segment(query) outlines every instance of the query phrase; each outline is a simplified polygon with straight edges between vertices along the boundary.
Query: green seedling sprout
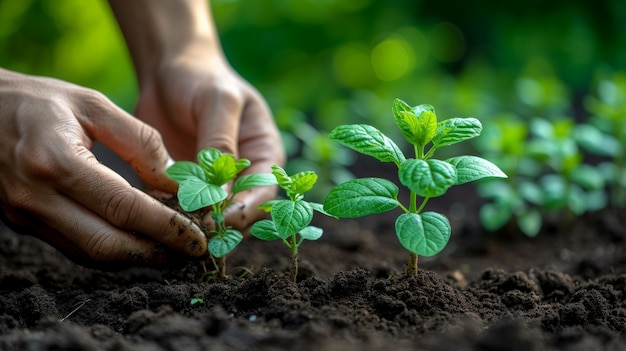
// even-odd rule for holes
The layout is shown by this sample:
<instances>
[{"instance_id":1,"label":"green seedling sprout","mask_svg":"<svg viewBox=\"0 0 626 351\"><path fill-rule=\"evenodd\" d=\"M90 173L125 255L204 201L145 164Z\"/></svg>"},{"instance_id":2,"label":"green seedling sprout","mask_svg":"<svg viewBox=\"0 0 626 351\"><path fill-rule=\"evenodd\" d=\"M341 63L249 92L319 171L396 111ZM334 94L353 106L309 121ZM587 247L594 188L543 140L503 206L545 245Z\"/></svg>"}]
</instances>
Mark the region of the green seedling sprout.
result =
<instances>
[{"instance_id":1,"label":"green seedling sprout","mask_svg":"<svg viewBox=\"0 0 626 351\"><path fill-rule=\"evenodd\" d=\"M268 201L260 207L271 213L271 220L262 220L255 223L251 229L251 234L260 240L271 241L279 239L291 250L291 258L290 281L296 282L298 271L298 249L304 240L317 240L323 235L323 229L309 225L313 217L313 210L326 214L320 204L303 200L304 194L314 186L318 178L317 174L312 171L299 172L290 176L279 166L272 166L273 173L279 186L286 192L289 199Z\"/></svg>"},{"instance_id":2,"label":"green seedling sprout","mask_svg":"<svg viewBox=\"0 0 626 351\"><path fill-rule=\"evenodd\" d=\"M200 151L197 155L197 163L186 161L180 161L175 163L166 170L166 174L180 185L177 193L180 206L184 211L192 212L210 207L209 212L215 223L215 230L204 230L209 238L208 245L208 250L213 259L217 258L217 262L214 261L219 278L225 277L226 266L225 257L241 242L243 235L237 230L230 228L225 222L223 212L231 203L236 194L255 187L275 185L276 181L272 174L249 174L238 176L241 172L250 166L250 161L244 158L236 160L233 155L225 153L213 148L207 148ZM223 187L234 180L229 194Z\"/></svg>"},{"instance_id":3,"label":"green seedling sprout","mask_svg":"<svg viewBox=\"0 0 626 351\"><path fill-rule=\"evenodd\" d=\"M380 178L359 178L342 183L333 188L326 197L323 209L331 215L346 218L354 218L381 213L400 207L405 212L396 219L395 226L396 234L402 246L410 252L407 268L407 275L416 275L418 271L418 256L432 256L440 252L446 245L451 234L451 227L447 218L440 213L423 211L429 199L443 195L452 186L466 183L487 177L507 177L498 167L487 160L474 156L460 156L442 160L433 158L435 151L441 147L458 143L479 136L483 127L476 118L452 118L438 122L434 108L429 105L410 106L401 100L395 99L392 112L396 123L406 140L413 145L415 158L406 158L396 143L372 126L363 124L347 125L340 126L331 131L330 137L360 153L374 157L382 162L393 162L397 167L400 182L410 190L410 203L408 208L398 201L399 188L391 181ZM418 206L418 195L423 199Z\"/></svg>"}]
</instances>

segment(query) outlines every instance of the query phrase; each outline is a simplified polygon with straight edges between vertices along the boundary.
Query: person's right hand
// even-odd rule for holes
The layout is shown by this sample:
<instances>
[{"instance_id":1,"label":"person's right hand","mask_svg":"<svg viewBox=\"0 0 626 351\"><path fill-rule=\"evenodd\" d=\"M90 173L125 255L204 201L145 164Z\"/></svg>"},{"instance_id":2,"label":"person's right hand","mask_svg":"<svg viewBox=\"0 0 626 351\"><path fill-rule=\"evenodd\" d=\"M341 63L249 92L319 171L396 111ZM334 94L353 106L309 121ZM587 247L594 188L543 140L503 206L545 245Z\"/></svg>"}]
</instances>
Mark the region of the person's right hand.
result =
<instances>
[{"instance_id":1,"label":"person's right hand","mask_svg":"<svg viewBox=\"0 0 626 351\"><path fill-rule=\"evenodd\" d=\"M54 79L29 76L0 69L0 207L3 219L14 231L39 237L81 263L118 269L123 264L142 264L165 263L172 252L195 256L204 255L207 247L205 235L188 219L132 186L119 175L99 162L90 150L94 141L99 141L129 163L148 186L170 193L175 193L177 184L162 173L170 160L159 133L154 129L123 111L101 94L94 91Z\"/></svg>"}]
</instances>

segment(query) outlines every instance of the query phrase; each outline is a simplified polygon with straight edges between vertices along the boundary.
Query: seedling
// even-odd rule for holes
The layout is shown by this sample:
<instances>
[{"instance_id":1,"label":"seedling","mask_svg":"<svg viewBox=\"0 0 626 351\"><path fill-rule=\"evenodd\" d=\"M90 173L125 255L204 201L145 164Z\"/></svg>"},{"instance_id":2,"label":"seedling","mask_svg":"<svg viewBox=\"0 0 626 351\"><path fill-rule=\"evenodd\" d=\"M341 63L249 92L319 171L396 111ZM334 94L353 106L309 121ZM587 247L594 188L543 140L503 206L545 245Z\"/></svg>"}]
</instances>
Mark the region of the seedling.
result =
<instances>
[{"instance_id":1,"label":"seedling","mask_svg":"<svg viewBox=\"0 0 626 351\"><path fill-rule=\"evenodd\" d=\"M395 226L396 234L402 246L410 252L407 268L407 275L416 275L418 270L418 255L432 256L440 252L446 245L451 234L451 227L448 220L444 215L434 212L422 212L430 198L444 195L450 187L488 177L507 177L498 167L487 160L474 156L459 156L444 160L433 159L435 151L441 147L458 143L479 136L483 127L476 118L453 118L438 122L434 108L425 104L413 107L396 98L393 105L392 112L396 123L406 140L413 145L415 157L407 159L397 144L373 126L362 124L340 126L331 131L330 137L360 153L374 157L382 162L393 162L397 167L400 182L410 190L410 203L407 209L398 200L399 188L389 180L378 178L361 178L348 181L338 185L330 191L324 202L324 210L330 214L338 217L353 218L382 213L399 207L405 212L396 219ZM418 195L423 199L418 207L417 199Z\"/></svg>"},{"instance_id":2,"label":"seedling","mask_svg":"<svg viewBox=\"0 0 626 351\"><path fill-rule=\"evenodd\" d=\"M323 235L323 229L309 225L312 220L314 210L325 214L322 204L304 201L303 195L314 186L318 178L317 173L310 171L300 172L290 176L279 166L272 166L273 173L279 186L286 192L288 199L268 201L260 207L271 213L271 220L262 220L255 223L251 229L251 234L259 239L269 241L280 239L291 251L291 258L290 281L296 282L298 271L298 249L304 240L317 240Z\"/></svg>"},{"instance_id":3,"label":"seedling","mask_svg":"<svg viewBox=\"0 0 626 351\"><path fill-rule=\"evenodd\" d=\"M204 300L201 298L197 297L190 299L190 305L193 305L191 306L198 304L204 304Z\"/></svg>"},{"instance_id":4,"label":"seedling","mask_svg":"<svg viewBox=\"0 0 626 351\"><path fill-rule=\"evenodd\" d=\"M225 258L241 241L243 237L240 231L230 228L225 222L223 212L231 203L236 194L254 187L276 185L276 179L270 174L249 174L237 176L250 165L250 161L244 158L236 160L233 155L225 153L213 148L207 148L200 151L197 155L198 164L188 161L178 161L166 170L167 175L178 182L179 188L177 193L180 206L184 211L193 212L209 207L209 212L215 223L215 229L204 231L208 238L208 250L213 260L220 278L225 276L226 265ZM223 188L234 179L229 193Z\"/></svg>"}]
</instances>

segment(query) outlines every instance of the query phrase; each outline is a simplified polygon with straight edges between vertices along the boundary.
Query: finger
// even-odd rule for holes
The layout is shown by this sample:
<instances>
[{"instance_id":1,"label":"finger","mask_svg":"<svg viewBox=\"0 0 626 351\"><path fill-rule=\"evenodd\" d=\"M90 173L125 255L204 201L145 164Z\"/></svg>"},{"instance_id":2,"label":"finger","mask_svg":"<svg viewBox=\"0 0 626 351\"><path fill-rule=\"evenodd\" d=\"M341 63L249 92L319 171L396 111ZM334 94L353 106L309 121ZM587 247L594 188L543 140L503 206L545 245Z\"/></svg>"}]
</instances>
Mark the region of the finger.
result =
<instances>
[{"instance_id":1,"label":"finger","mask_svg":"<svg viewBox=\"0 0 626 351\"><path fill-rule=\"evenodd\" d=\"M81 91L82 99L77 99L79 105L77 116L81 124L94 139L99 141L125 161L130 164L136 173L148 186L174 194L178 188L176 182L165 175L164 171L171 164L171 159L163 143L162 137L157 130L130 115L115 105L100 93L88 91Z\"/></svg>"},{"instance_id":2,"label":"finger","mask_svg":"<svg viewBox=\"0 0 626 351\"><path fill-rule=\"evenodd\" d=\"M115 270L123 268L129 264L136 265L162 265L169 261L169 252L161 245L151 240L137 236L112 226L88 210L60 194L54 194L41 197L34 207L30 209L28 216L14 211L5 212L7 224L18 233L34 235L50 244L69 258L80 264L110 270Z\"/></svg>"},{"instance_id":3,"label":"finger","mask_svg":"<svg viewBox=\"0 0 626 351\"><path fill-rule=\"evenodd\" d=\"M206 98L194 101L194 114L197 121L198 128L197 151L210 147L216 148L223 152L232 154L238 157L237 141L239 136L240 118L242 111L242 98L238 93L224 90L213 94L210 98Z\"/></svg>"},{"instance_id":4,"label":"finger","mask_svg":"<svg viewBox=\"0 0 626 351\"><path fill-rule=\"evenodd\" d=\"M268 107L259 96L246 106L244 112L239 145L241 156L247 158L251 161L251 166L241 174L271 173L271 166L275 164L283 166L285 160L284 151L278 131L275 125ZM276 195L277 187L273 186L254 188L236 195L233 203L225 212L225 218L227 222L240 229L245 229L258 220L265 217L265 213L257 208L262 203L274 199Z\"/></svg>"},{"instance_id":5,"label":"finger","mask_svg":"<svg viewBox=\"0 0 626 351\"><path fill-rule=\"evenodd\" d=\"M60 191L94 213L113 226L128 231L134 231L163 244L176 251L191 256L201 256L206 250L206 238L202 231L194 225L190 219L177 212L137 189L132 187L119 175L97 161L87 148L77 152L78 156L66 161L66 167L74 171L63 178L57 186Z\"/></svg>"}]
</instances>

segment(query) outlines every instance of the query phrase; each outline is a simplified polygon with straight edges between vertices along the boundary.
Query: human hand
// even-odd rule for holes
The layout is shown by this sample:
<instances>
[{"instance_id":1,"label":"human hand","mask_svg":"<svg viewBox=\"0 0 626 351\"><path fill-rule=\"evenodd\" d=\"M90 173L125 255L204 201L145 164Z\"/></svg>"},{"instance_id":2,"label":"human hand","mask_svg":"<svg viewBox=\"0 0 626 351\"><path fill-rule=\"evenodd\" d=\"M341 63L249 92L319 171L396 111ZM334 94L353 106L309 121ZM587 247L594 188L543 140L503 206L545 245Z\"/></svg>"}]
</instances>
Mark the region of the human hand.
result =
<instances>
[{"instance_id":1,"label":"human hand","mask_svg":"<svg viewBox=\"0 0 626 351\"><path fill-rule=\"evenodd\" d=\"M153 75L140 80L140 97L135 113L141 119L160 130L167 148L176 160L194 160L198 151L206 147L214 147L240 158L248 158L252 165L241 174L258 173L270 173L272 164L282 165L284 161L284 153L280 136L268 107L261 95L232 69L223 56L205 48L197 48L197 51L188 51L169 60ZM246 229L257 220L264 216L263 212L257 209L258 205L275 197L276 187L259 187L236 195L233 204L225 211L226 223L240 230ZM202 221L209 227L213 227L213 220L208 215Z\"/></svg>"},{"instance_id":2,"label":"human hand","mask_svg":"<svg viewBox=\"0 0 626 351\"><path fill-rule=\"evenodd\" d=\"M0 175L0 208L5 222L18 232L32 234L46 241L77 261L109 268L125 263L142 264L165 263L173 252L199 257L206 252L206 239L203 233L186 218L142 192L134 188L118 174L100 163L90 151L94 141L98 141L128 162L142 179L151 187L167 192L174 192L177 185L163 174L169 157L156 130L129 115L112 103L100 93L57 80L24 75L0 69Z\"/></svg>"}]
</instances>

